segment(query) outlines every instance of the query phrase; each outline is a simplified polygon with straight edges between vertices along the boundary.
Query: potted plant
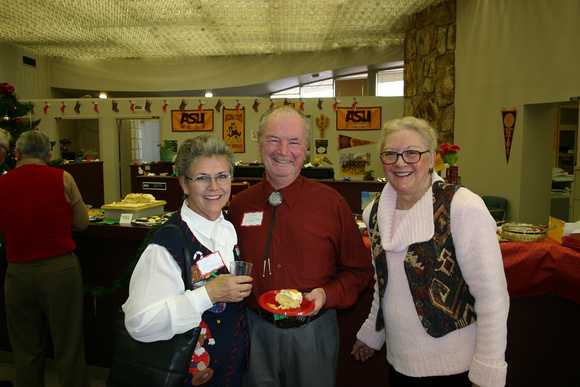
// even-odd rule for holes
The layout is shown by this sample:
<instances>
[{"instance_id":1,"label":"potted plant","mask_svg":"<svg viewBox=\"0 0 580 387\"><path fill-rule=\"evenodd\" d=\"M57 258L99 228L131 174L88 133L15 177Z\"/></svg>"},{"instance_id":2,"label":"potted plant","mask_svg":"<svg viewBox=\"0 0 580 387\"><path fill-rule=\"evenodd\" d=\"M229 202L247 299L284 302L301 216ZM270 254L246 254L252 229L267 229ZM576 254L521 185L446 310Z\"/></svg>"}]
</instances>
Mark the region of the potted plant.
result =
<instances>
[{"instance_id":1,"label":"potted plant","mask_svg":"<svg viewBox=\"0 0 580 387\"><path fill-rule=\"evenodd\" d=\"M97 158L98 156L98 151L94 148L92 148L87 150L83 149L82 148L83 156L87 161L91 161Z\"/></svg>"},{"instance_id":2,"label":"potted plant","mask_svg":"<svg viewBox=\"0 0 580 387\"><path fill-rule=\"evenodd\" d=\"M374 175L373 177L374 170L368 170L370 171L366 171L364 176L363 179L363 180L367 180L371 181L374 180Z\"/></svg>"},{"instance_id":3,"label":"potted plant","mask_svg":"<svg viewBox=\"0 0 580 387\"><path fill-rule=\"evenodd\" d=\"M174 140L164 140L158 143L158 145L160 150L160 160L166 162L171 162L173 158L173 152L175 151L176 145L176 141Z\"/></svg>"}]
</instances>

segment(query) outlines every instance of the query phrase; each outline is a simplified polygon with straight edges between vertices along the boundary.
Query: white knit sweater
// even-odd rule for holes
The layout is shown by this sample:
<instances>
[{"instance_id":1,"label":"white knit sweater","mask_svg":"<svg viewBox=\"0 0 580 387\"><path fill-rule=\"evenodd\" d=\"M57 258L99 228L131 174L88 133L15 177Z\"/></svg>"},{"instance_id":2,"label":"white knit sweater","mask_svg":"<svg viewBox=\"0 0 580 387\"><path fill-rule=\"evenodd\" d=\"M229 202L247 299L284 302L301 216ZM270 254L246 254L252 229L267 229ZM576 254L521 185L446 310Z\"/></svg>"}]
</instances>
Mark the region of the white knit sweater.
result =
<instances>
[{"instance_id":1,"label":"white knit sweater","mask_svg":"<svg viewBox=\"0 0 580 387\"><path fill-rule=\"evenodd\" d=\"M460 188L454 196L451 205L451 230L459 266L471 293L475 299L477 322L466 327L455 330L440 338L435 338L426 333L420 321L413 302L403 263L409 245L430 240L434 234L432 188L409 210L396 210L396 191L387 183L380 198L378 213L378 225L383 247L387 253L388 280L383 301L385 329L379 332L374 331L379 302L378 289L375 284L374 299L369 316L357 334L357 338L378 351L386 341L388 362L399 372L412 377L419 377L456 374L469 370L469 379L478 386L504 386L507 372L505 353L507 342L507 319L509 307L509 300L501 253L497 239L495 223L480 197L465 188ZM368 224L371 204L363 212L364 221ZM437 174L432 175L432 183L441 179Z\"/></svg>"}]
</instances>

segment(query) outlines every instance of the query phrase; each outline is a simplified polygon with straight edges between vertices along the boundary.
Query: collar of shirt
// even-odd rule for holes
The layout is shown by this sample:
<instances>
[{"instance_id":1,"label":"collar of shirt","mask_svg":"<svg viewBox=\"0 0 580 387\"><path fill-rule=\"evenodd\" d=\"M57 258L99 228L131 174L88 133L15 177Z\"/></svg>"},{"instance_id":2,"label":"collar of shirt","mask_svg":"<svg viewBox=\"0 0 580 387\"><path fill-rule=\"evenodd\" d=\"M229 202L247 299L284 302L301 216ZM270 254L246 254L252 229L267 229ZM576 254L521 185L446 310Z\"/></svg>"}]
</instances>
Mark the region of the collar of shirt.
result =
<instances>
[{"instance_id":1,"label":"collar of shirt","mask_svg":"<svg viewBox=\"0 0 580 387\"><path fill-rule=\"evenodd\" d=\"M205 246L213 252L219 251L225 262L233 260L233 250L237 242L237 235L233 225L225 219L222 213L218 219L214 221L209 220L196 213L188 207L188 202L186 198L183 203L181 211L182 218L187 224L196 238Z\"/></svg>"},{"instance_id":2,"label":"collar of shirt","mask_svg":"<svg viewBox=\"0 0 580 387\"><path fill-rule=\"evenodd\" d=\"M265 199L265 203L267 203L268 198L272 192L277 191L282 194L283 200L282 205L286 204L290 208L292 208L296 200L297 200L305 179L302 175L299 175L290 185L279 190L275 190L267 180L268 179L263 179L263 192Z\"/></svg>"}]
</instances>

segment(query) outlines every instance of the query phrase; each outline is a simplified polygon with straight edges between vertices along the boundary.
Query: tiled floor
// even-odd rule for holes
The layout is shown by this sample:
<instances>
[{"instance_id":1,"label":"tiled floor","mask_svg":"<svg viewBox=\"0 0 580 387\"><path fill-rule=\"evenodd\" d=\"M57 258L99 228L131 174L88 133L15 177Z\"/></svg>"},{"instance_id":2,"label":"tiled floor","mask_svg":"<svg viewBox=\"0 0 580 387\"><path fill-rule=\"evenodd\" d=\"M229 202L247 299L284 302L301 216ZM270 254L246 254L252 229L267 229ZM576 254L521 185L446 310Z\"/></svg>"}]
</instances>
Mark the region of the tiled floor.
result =
<instances>
[{"instance_id":1,"label":"tiled floor","mask_svg":"<svg viewBox=\"0 0 580 387\"><path fill-rule=\"evenodd\" d=\"M4 384L1 383L3 381L15 381L14 372L14 366L7 364L0 364L0 383L0 387L4 387ZM91 378L91 387L106 387L105 381L106 377L103 372L99 372L92 370L89 371ZM56 373L51 371L45 371L45 387L59 387L58 379ZM98 378L93 378L93 374L97 374ZM7 387L10 384L5 383Z\"/></svg>"}]
</instances>

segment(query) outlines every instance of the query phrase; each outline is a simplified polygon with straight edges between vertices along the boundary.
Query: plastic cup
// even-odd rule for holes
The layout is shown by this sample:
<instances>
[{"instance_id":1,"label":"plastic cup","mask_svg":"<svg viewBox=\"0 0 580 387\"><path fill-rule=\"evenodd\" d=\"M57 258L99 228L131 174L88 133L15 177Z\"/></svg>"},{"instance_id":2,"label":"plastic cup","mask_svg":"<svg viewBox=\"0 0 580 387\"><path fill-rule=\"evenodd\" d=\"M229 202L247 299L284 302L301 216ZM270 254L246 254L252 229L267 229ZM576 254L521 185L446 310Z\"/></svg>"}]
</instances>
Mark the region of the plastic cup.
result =
<instances>
[{"instance_id":1,"label":"plastic cup","mask_svg":"<svg viewBox=\"0 0 580 387\"><path fill-rule=\"evenodd\" d=\"M241 275L250 276L252 271L253 264L249 262L241 261L231 261L230 264L230 273L233 275L237 276Z\"/></svg>"}]
</instances>

